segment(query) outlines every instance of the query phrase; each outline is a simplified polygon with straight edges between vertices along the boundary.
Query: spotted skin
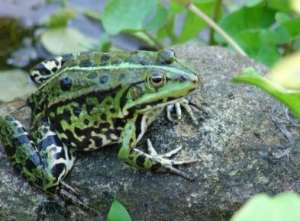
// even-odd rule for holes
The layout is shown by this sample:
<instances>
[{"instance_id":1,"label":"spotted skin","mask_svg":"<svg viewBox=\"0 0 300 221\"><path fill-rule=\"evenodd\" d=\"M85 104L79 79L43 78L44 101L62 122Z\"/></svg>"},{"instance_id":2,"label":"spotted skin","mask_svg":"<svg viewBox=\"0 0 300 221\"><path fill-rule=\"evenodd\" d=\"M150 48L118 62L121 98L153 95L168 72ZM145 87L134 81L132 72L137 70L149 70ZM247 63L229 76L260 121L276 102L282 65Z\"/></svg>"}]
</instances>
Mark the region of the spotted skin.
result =
<instances>
[{"instance_id":1,"label":"spotted skin","mask_svg":"<svg viewBox=\"0 0 300 221\"><path fill-rule=\"evenodd\" d=\"M182 162L170 161L166 155L159 155L152 147L150 153L146 153L136 148L149 126L163 110L168 105L172 105L196 89L199 85L199 80L195 73L176 59L172 51L152 52L133 52L97 53L91 52L64 56L47 60L36 66L31 73L32 80L39 85L37 92L33 93L27 101L32 110L32 124L29 135L19 122L11 117L0 117L0 139L13 163L30 182L48 192L55 191L73 166L76 152L81 151L91 151L114 144L119 144L118 157L128 164L140 169L153 170L164 167L182 176L173 166Z\"/></svg>"},{"instance_id":2,"label":"spotted skin","mask_svg":"<svg viewBox=\"0 0 300 221\"><path fill-rule=\"evenodd\" d=\"M13 163L14 167L31 183L41 188L47 192L53 192L56 188L63 177L71 168L74 160L70 154L63 152L67 150L56 136L55 133L50 130L49 126L44 123L39 130L41 139L37 140L36 145L32 138L26 131L20 122L12 117L0 117L0 130L1 134L5 134L7 136L1 136L1 141L5 147L8 156ZM63 151L59 150L63 147Z\"/></svg>"}]
</instances>

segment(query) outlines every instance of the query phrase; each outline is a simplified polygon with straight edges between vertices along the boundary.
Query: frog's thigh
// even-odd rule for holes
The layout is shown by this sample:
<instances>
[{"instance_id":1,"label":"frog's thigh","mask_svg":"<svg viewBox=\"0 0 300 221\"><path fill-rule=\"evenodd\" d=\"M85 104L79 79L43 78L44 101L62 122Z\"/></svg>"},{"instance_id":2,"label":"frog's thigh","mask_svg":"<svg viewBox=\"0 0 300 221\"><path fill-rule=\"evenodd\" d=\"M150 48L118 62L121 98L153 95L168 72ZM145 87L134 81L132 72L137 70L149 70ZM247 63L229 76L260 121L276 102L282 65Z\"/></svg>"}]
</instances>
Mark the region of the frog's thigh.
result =
<instances>
[{"instance_id":1,"label":"frog's thigh","mask_svg":"<svg viewBox=\"0 0 300 221\"><path fill-rule=\"evenodd\" d=\"M2 144L3 144L8 156L11 160L14 165L27 180L33 184L36 185L45 190L58 185L60 175L53 173L58 170L55 168L56 171L52 171L49 162L51 162L51 158L45 158L45 154L41 154L36 146L24 128L21 123L12 117L8 117L4 118L0 117L0 140ZM43 138L39 143L43 140L46 141Z\"/></svg>"},{"instance_id":2,"label":"frog's thigh","mask_svg":"<svg viewBox=\"0 0 300 221\"><path fill-rule=\"evenodd\" d=\"M150 170L148 169L155 169L161 166L159 162L153 160L153 159L150 155L143 152L135 148L135 147L137 143L135 122L133 121L129 121L125 126L121 136L122 136L122 142L121 147L119 151L118 156L121 160L123 160L130 165L135 167L137 168Z\"/></svg>"},{"instance_id":3,"label":"frog's thigh","mask_svg":"<svg viewBox=\"0 0 300 221\"><path fill-rule=\"evenodd\" d=\"M75 158L69 149L61 142L56 133L52 131L49 124L47 119L42 121L41 125L38 129L38 135L39 139L37 139L37 148L45 164L45 168L46 172L55 178L55 182L53 184L57 185L62 178L70 171L73 166Z\"/></svg>"}]
</instances>

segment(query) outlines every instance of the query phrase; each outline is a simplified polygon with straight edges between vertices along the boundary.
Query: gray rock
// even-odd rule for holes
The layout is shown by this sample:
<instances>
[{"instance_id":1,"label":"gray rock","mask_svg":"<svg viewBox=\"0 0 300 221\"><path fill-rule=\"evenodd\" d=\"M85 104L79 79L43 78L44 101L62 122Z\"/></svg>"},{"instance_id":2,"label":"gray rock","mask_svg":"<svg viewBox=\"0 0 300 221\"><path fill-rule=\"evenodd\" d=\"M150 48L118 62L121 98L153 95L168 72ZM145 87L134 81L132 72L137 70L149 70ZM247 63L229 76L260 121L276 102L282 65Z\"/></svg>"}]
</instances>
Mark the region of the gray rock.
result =
<instances>
[{"instance_id":1,"label":"gray rock","mask_svg":"<svg viewBox=\"0 0 300 221\"><path fill-rule=\"evenodd\" d=\"M191 63L203 79L203 88L191 96L194 102L202 105L203 110L195 113L200 123L196 127L187 116L182 121L174 125L166 120L163 116L153 124L146 136L151 139L160 153L182 145L184 150L176 157L180 159L193 158L201 159L199 163L182 169L195 176L195 181L191 182L175 175L145 172L138 171L127 166L116 158L118 148L110 148L86 154L80 154L73 170L65 181L79 189L83 195L90 199L91 205L106 215L113 195L124 204L135 221L213 221L226 220L250 197L257 193L264 192L272 194L290 190L300 191L300 155L297 149L300 145L300 129L286 116L285 111L275 100L254 87L231 84L230 79L243 68L250 66L254 67L261 72L266 72L266 68L249 59L230 52L226 49L217 47L201 47L194 43L176 47L177 56ZM48 209L44 220L70 220L99 220L83 214L78 208L71 206L66 210L48 202L46 195L30 185L12 169L2 147L0 147L0 220L36 220L39 206L43 201ZM24 109L17 115L28 123L28 110ZM0 107L0 113L8 112L12 104ZM141 146L146 146L144 141Z\"/></svg>"}]
</instances>

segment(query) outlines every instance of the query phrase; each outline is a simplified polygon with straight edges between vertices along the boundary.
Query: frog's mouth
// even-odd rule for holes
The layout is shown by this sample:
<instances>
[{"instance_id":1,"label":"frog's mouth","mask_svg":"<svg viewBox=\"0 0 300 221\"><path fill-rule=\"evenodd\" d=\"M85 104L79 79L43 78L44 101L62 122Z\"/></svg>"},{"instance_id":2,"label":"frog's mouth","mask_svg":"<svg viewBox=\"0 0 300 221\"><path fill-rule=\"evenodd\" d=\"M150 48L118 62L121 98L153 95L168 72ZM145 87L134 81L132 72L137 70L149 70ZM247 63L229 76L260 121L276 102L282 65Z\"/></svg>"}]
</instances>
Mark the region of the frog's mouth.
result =
<instances>
[{"instance_id":1,"label":"frog's mouth","mask_svg":"<svg viewBox=\"0 0 300 221\"><path fill-rule=\"evenodd\" d=\"M165 108L167 106L171 104L173 104L181 101L184 98L179 98L165 102L159 101L157 101L150 103L142 105L142 107L136 109L139 109L139 111L137 112L144 113L152 110Z\"/></svg>"},{"instance_id":2,"label":"frog's mouth","mask_svg":"<svg viewBox=\"0 0 300 221\"><path fill-rule=\"evenodd\" d=\"M130 111L134 109L134 110L142 113L150 110L162 108L170 104L176 103L179 102L187 95L194 91L199 87L197 86L199 85L188 82L187 82L183 85L184 84L177 85L171 84L167 87L162 89L162 90L155 92L156 93L145 94L137 99L127 104L126 110Z\"/></svg>"}]
</instances>

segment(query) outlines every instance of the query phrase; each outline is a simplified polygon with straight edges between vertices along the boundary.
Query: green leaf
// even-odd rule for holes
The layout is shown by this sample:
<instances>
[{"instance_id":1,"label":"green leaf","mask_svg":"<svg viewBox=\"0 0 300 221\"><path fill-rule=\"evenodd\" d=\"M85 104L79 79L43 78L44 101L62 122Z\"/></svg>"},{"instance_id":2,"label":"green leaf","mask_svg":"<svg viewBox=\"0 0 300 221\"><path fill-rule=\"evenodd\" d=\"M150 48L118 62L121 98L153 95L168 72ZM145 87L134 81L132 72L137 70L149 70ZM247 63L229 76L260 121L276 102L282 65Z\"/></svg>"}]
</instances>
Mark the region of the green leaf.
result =
<instances>
[{"instance_id":1,"label":"green leaf","mask_svg":"<svg viewBox=\"0 0 300 221\"><path fill-rule=\"evenodd\" d=\"M11 101L17 98L24 97L25 97L29 95L34 91L37 89L34 85L29 83L28 78L28 74L25 72L21 70L15 69L17 70L13 70L1 71L0 74L0 90L1 88L0 97L0 102L6 102Z\"/></svg>"},{"instance_id":2,"label":"green leaf","mask_svg":"<svg viewBox=\"0 0 300 221\"><path fill-rule=\"evenodd\" d=\"M233 78L233 82L238 83L244 83L257 86L258 87L286 105L294 112L296 116L300 118L300 90L290 90L271 80L259 74L252 68L248 68L242 71L242 73L238 75Z\"/></svg>"},{"instance_id":3,"label":"green leaf","mask_svg":"<svg viewBox=\"0 0 300 221\"><path fill-rule=\"evenodd\" d=\"M255 6L261 3L262 2L264 1L262 0L248 0L247 2L246 0L246 4L245 2L246 6L250 7Z\"/></svg>"},{"instance_id":4,"label":"green leaf","mask_svg":"<svg viewBox=\"0 0 300 221\"><path fill-rule=\"evenodd\" d=\"M243 7L236 11L226 16L220 21L220 25L225 31L236 39L240 38L239 37L239 33L244 30L263 29L268 28L274 23L275 19L275 11L265 7L262 3L253 7ZM220 41L220 39L217 40Z\"/></svg>"},{"instance_id":5,"label":"green leaf","mask_svg":"<svg viewBox=\"0 0 300 221\"><path fill-rule=\"evenodd\" d=\"M292 40L300 36L300 18L298 17L296 18L292 18L288 20L286 20L281 23L281 27L288 33L291 39Z\"/></svg>"},{"instance_id":6,"label":"green leaf","mask_svg":"<svg viewBox=\"0 0 300 221\"><path fill-rule=\"evenodd\" d=\"M287 0L267 0L267 5L268 7L276 10L279 11L289 12L290 10L290 6Z\"/></svg>"},{"instance_id":7,"label":"green leaf","mask_svg":"<svg viewBox=\"0 0 300 221\"><path fill-rule=\"evenodd\" d=\"M266 7L264 4L260 3L260 4L250 7L243 7L236 11L224 17L220 22L220 26L230 35L234 38L237 42L246 52L248 54L255 59L267 65L271 65L275 62L280 58L280 54L277 47L280 41L287 40L287 32L283 29L274 31L270 28L275 22L275 11ZM216 38L217 42L224 43L224 40L217 35Z\"/></svg>"},{"instance_id":8,"label":"green leaf","mask_svg":"<svg viewBox=\"0 0 300 221\"><path fill-rule=\"evenodd\" d=\"M47 50L53 54L58 55L64 54L67 53L74 53L87 50L93 47L96 43L96 41L82 34L77 30L72 28L57 28L55 29L49 29L43 33L41 37L41 41L44 46Z\"/></svg>"},{"instance_id":9,"label":"green leaf","mask_svg":"<svg viewBox=\"0 0 300 221\"><path fill-rule=\"evenodd\" d=\"M107 221L132 221L132 220L126 209L121 203L116 200L114 200L111 207L107 217Z\"/></svg>"},{"instance_id":10,"label":"green leaf","mask_svg":"<svg viewBox=\"0 0 300 221\"><path fill-rule=\"evenodd\" d=\"M270 66L276 62L281 57L277 48L278 40L281 39L279 33L275 33L272 31L261 29L255 29L253 30L245 30L240 32L239 35L238 42L247 53L248 55L257 60L261 62Z\"/></svg>"},{"instance_id":11,"label":"green leaf","mask_svg":"<svg viewBox=\"0 0 300 221\"><path fill-rule=\"evenodd\" d=\"M295 221L300 220L300 198L298 194L290 192L285 192L287 193L282 193L274 197L270 197L265 194L259 194L252 198L232 217L231 221Z\"/></svg>"},{"instance_id":12,"label":"green leaf","mask_svg":"<svg viewBox=\"0 0 300 221\"><path fill-rule=\"evenodd\" d=\"M187 12L181 33L177 39L176 38L176 43L179 43L184 42L193 38L197 36L201 30L203 30L206 26L207 28L207 23L203 20L190 11L187 11ZM194 4L198 7L205 13L209 16L211 16L213 12L215 4L215 0L199 0L194 2Z\"/></svg>"},{"instance_id":13,"label":"green leaf","mask_svg":"<svg viewBox=\"0 0 300 221\"><path fill-rule=\"evenodd\" d=\"M103 13L101 17L104 28L109 34L113 35L117 34L122 31L129 30L133 31L136 30L141 30L145 28L145 25L153 12L155 12L158 3L157 0L126 0L128 1L120 0L107 0Z\"/></svg>"},{"instance_id":14,"label":"green leaf","mask_svg":"<svg viewBox=\"0 0 300 221\"><path fill-rule=\"evenodd\" d=\"M276 21L280 23L282 23L291 19L291 18L290 14L282 12L277 12L275 16Z\"/></svg>"},{"instance_id":15,"label":"green leaf","mask_svg":"<svg viewBox=\"0 0 300 221\"><path fill-rule=\"evenodd\" d=\"M160 4L157 4L156 12L155 13L152 19L148 22L146 22L145 27L146 28L148 32L156 32L163 26L167 23L168 11L165 7Z\"/></svg>"},{"instance_id":16,"label":"green leaf","mask_svg":"<svg viewBox=\"0 0 300 221\"><path fill-rule=\"evenodd\" d=\"M76 13L74 10L68 8L64 8L64 9L59 10L52 15L50 17L47 24L48 27L51 28L66 27L69 20L75 17Z\"/></svg>"}]
</instances>

